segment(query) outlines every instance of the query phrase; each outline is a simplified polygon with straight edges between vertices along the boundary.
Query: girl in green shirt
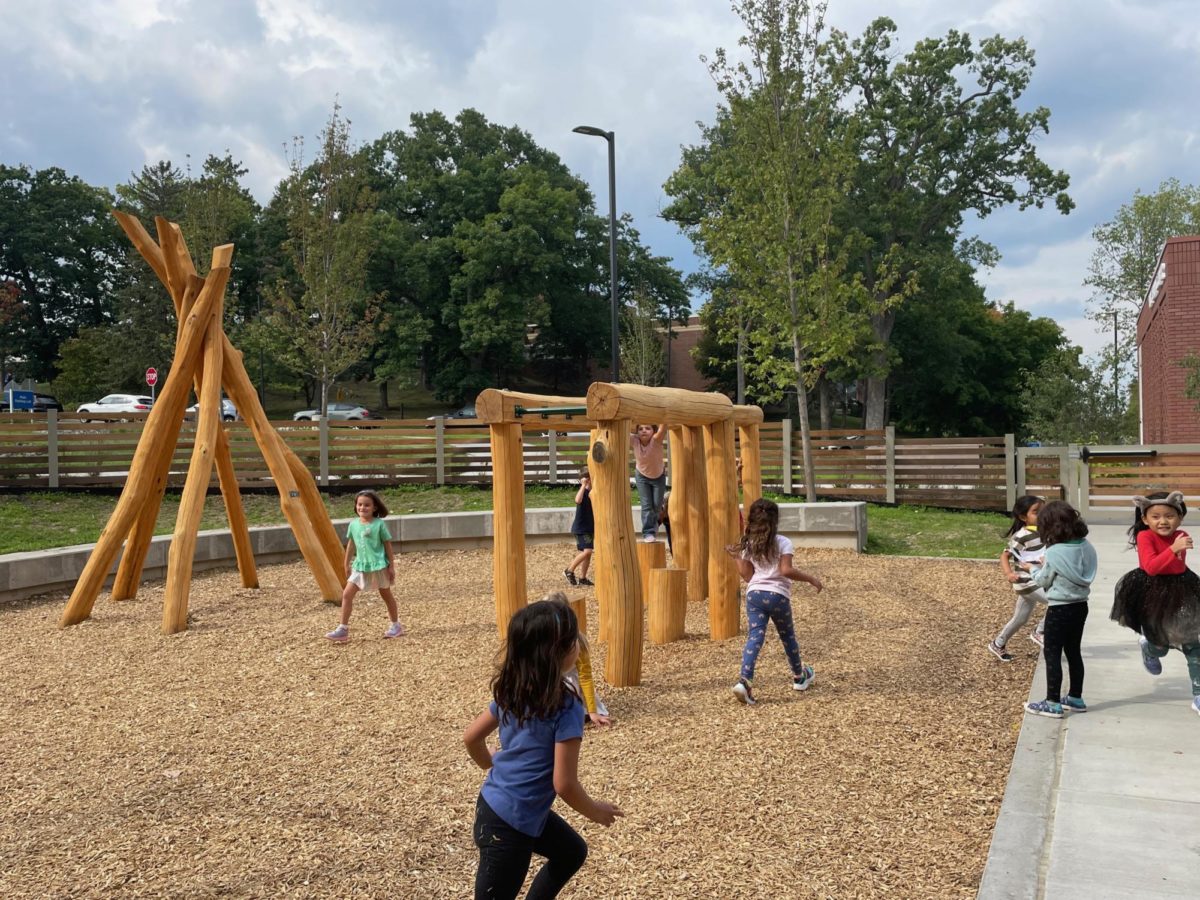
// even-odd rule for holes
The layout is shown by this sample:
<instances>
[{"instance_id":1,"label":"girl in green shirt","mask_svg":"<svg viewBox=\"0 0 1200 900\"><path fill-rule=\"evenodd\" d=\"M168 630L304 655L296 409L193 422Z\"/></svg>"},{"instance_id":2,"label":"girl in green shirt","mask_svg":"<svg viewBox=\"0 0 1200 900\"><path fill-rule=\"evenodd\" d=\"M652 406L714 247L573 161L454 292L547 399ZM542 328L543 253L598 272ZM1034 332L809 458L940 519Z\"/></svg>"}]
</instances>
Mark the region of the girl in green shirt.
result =
<instances>
[{"instance_id":1,"label":"girl in green shirt","mask_svg":"<svg viewBox=\"0 0 1200 900\"><path fill-rule=\"evenodd\" d=\"M398 621L398 608L391 589L394 578L394 559L391 545L392 535L383 519L389 514L381 497L375 491L363 490L355 496L355 510L358 517L348 525L344 567L347 581L341 601L341 623L324 637L335 643L346 643L349 639L349 622L352 612L354 598L360 590L378 590L388 610L390 624L384 636L391 639L405 634L404 626Z\"/></svg>"}]
</instances>

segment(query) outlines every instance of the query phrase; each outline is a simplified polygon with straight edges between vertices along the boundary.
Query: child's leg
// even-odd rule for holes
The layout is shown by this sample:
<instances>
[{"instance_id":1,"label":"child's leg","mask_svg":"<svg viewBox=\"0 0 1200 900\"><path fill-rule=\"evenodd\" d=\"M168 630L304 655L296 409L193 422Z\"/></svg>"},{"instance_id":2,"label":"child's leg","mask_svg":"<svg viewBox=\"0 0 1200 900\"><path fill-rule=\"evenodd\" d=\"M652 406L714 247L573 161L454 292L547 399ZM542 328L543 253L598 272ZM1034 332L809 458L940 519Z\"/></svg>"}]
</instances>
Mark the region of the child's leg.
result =
<instances>
[{"instance_id":1,"label":"child's leg","mask_svg":"<svg viewBox=\"0 0 1200 900\"><path fill-rule=\"evenodd\" d=\"M585 862L588 850L586 842L568 823L552 811L541 836L535 839L533 845L534 852L546 858L546 862L534 879L527 895L527 900L538 900L555 897Z\"/></svg>"},{"instance_id":2,"label":"child's leg","mask_svg":"<svg viewBox=\"0 0 1200 900\"><path fill-rule=\"evenodd\" d=\"M584 562L587 556L590 551L579 551L567 568L567 570L578 575L582 573L576 571ZM586 567L584 567L584 573L586 573Z\"/></svg>"},{"instance_id":3,"label":"child's leg","mask_svg":"<svg viewBox=\"0 0 1200 900\"><path fill-rule=\"evenodd\" d=\"M398 622L398 607L391 588L381 588L379 592L384 602L387 609L390 621L393 622Z\"/></svg>"},{"instance_id":4,"label":"child's leg","mask_svg":"<svg viewBox=\"0 0 1200 900\"><path fill-rule=\"evenodd\" d=\"M1045 641L1043 651L1046 667L1047 694L1046 699L1056 703L1061 701L1062 665L1062 655L1067 636L1068 626L1063 605L1049 606L1046 619Z\"/></svg>"},{"instance_id":5,"label":"child's leg","mask_svg":"<svg viewBox=\"0 0 1200 900\"><path fill-rule=\"evenodd\" d=\"M591 557L593 553L593 549L586 549L581 551L577 559L578 570L577 575L581 578L586 578L589 570Z\"/></svg>"},{"instance_id":6,"label":"child's leg","mask_svg":"<svg viewBox=\"0 0 1200 900\"><path fill-rule=\"evenodd\" d=\"M1183 645L1182 650L1187 660L1187 662L1193 697L1200 696L1200 643Z\"/></svg>"},{"instance_id":7,"label":"child's leg","mask_svg":"<svg viewBox=\"0 0 1200 900\"><path fill-rule=\"evenodd\" d=\"M802 678L804 674L801 654L795 632L792 612L789 598L778 595L778 599L769 606L768 612L782 643L794 676Z\"/></svg>"},{"instance_id":8,"label":"child's leg","mask_svg":"<svg viewBox=\"0 0 1200 900\"><path fill-rule=\"evenodd\" d=\"M642 522L642 535L652 535L656 533L658 522L658 508L654 503L654 497L653 482L637 471L635 477L635 483L639 498Z\"/></svg>"},{"instance_id":9,"label":"child's leg","mask_svg":"<svg viewBox=\"0 0 1200 900\"><path fill-rule=\"evenodd\" d=\"M1069 696L1082 699L1084 678L1084 664L1081 651L1081 642L1088 611L1088 605L1085 601L1071 604L1066 607L1069 614L1069 628L1063 649L1067 659L1070 682Z\"/></svg>"},{"instance_id":10,"label":"child's leg","mask_svg":"<svg viewBox=\"0 0 1200 900\"><path fill-rule=\"evenodd\" d=\"M993 642L999 647L1004 647L1012 636L1028 621L1036 606L1036 600L1028 594L1017 593L1015 597L1013 616L1001 630Z\"/></svg>"},{"instance_id":11,"label":"child's leg","mask_svg":"<svg viewBox=\"0 0 1200 900\"><path fill-rule=\"evenodd\" d=\"M477 801L476 816L473 831L474 840L480 852L480 861L475 880L475 900L514 900L525 880L532 857L533 839L513 829L490 808L481 796Z\"/></svg>"},{"instance_id":12,"label":"child's leg","mask_svg":"<svg viewBox=\"0 0 1200 900\"><path fill-rule=\"evenodd\" d=\"M748 636L744 647L741 668L741 677L748 681L752 680L756 661L764 641L766 628L769 616L765 606L772 595L767 592L753 591L746 594L746 603L748 626Z\"/></svg>"},{"instance_id":13,"label":"child's leg","mask_svg":"<svg viewBox=\"0 0 1200 900\"><path fill-rule=\"evenodd\" d=\"M341 624L348 626L352 612L353 606L353 601L360 589L357 585L350 581L348 581L343 591L341 607Z\"/></svg>"}]
</instances>

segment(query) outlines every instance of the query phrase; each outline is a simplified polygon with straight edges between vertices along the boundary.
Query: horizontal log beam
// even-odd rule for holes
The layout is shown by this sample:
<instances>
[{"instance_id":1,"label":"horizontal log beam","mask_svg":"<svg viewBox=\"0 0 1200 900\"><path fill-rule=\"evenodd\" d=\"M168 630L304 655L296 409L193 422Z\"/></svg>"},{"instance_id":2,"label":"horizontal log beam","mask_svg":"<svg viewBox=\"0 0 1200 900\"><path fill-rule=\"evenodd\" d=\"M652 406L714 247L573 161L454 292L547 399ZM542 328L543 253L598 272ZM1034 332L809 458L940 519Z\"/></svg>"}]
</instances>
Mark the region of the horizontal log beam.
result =
<instances>
[{"instance_id":1,"label":"horizontal log beam","mask_svg":"<svg viewBox=\"0 0 1200 900\"><path fill-rule=\"evenodd\" d=\"M534 394L495 389L486 389L476 397L476 416L481 421L488 424L513 423L520 420L515 407L583 407L586 403L585 399L580 397L568 397Z\"/></svg>"},{"instance_id":2,"label":"horizontal log beam","mask_svg":"<svg viewBox=\"0 0 1200 900\"><path fill-rule=\"evenodd\" d=\"M761 407L752 405L733 405L733 422L736 427L743 428L749 426L761 424L765 418Z\"/></svg>"},{"instance_id":3,"label":"horizontal log beam","mask_svg":"<svg viewBox=\"0 0 1200 900\"><path fill-rule=\"evenodd\" d=\"M682 389L596 382L589 386L587 404L589 418L595 421L627 419L635 423L697 426L730 420L733 414L733 404L725 394L688 391Z\"/></svg>"}]
</instances>

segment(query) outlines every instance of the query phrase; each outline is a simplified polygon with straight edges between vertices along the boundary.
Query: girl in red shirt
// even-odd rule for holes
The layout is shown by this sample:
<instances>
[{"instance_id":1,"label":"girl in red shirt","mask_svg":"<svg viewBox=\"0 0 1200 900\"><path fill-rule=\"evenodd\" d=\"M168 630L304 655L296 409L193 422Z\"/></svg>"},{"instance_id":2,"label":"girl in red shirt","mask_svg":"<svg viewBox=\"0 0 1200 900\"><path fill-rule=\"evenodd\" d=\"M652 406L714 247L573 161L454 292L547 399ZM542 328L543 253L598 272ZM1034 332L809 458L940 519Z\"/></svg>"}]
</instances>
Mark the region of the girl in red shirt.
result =
<instances>
[{"instance_id":1,"label":"girl in red shirt","mask_svg":"<svg viewBox=\"0 0 1200 900\"><path fill-rule=\"evenodd\" d=\"M1187 660L1193 696L1192 708L1200 714L1200 578L1186 566L1186 552L1194 546L1191 537L1179 527L1187 511L1182 492L1156 492L1133 500L1137 510L1133 526L1129 530L1130 542L1138 551L1139 567L1123 576L1116 586L1111 618L1139 633L1143 664L1151 675L1162 673L1161 659L1172 647L1181 651Z\"/></svg>"}]
</instances>

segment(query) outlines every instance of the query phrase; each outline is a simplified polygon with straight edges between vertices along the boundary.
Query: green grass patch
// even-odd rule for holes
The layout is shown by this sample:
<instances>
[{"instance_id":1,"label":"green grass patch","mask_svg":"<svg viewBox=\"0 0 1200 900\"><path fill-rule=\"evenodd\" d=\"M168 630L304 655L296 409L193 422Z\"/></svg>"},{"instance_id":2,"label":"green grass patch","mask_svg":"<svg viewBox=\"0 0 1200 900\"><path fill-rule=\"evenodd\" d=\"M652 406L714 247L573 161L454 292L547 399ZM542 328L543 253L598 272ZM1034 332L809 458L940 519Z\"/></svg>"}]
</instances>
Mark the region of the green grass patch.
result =
<instances>
[{"instance_id":1,"label":"green grass patch","mask_svg":"<svg viewBox=\"0 0 1200 900\"><path fill-rule=\"evenodd\" d=\"M943 510L924 507L893 507L868 505L868 554L930 556L965 558L996 558L1003 545L1008 519L1004 514ZM36 550L94 542L115 506L117 495L65 492L0 495L0 554ZM489 510L493 507L490 487L462 485L445 486L405 485L380 491L393 515ZM280 525L284 521L276 494L248 493L242 495L249 525ZM572 507L576 487L532 485L526 488L525 508ZM179 507L179 493L166 494L156 523L156 534L172 533ZM221 496L212 493L206 500L201 530L227 527ZM353 494L323 494L331 518L353 517ZM798 502L798 498L769 492L767 496L777 502ZM631 505L637 505L636 492L631 491Z\"/></svg>"}]
</instances>

